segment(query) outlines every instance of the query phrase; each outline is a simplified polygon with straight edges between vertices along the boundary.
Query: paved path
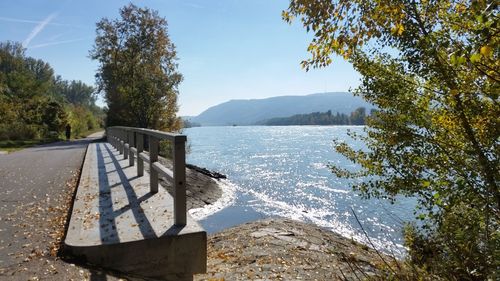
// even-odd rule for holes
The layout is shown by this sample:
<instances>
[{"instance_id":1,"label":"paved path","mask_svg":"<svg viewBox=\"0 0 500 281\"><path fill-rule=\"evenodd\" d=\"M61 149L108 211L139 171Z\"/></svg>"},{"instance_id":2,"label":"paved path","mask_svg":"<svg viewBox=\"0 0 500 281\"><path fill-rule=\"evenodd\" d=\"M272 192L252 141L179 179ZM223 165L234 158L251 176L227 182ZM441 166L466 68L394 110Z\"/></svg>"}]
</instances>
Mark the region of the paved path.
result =
<instances>
[{"instance_id":1,"label":"paved path","mask_svg":"<svg viewBox=\"0 0 500 281\"><path fill-rule=\"evenodd\" d=\"M57 245L57 239L63 239L62 234L67 207L70 202L87 146L92 141L102 137L102 132L90 136L85 139L67 142L59 142L33 147L16 152L0 156L0 279L19 280L53 280L86 279L99 280L97 277L106 275L93 270L84 269L61 261L56 257Z\"/></svg>"}]
</instances>

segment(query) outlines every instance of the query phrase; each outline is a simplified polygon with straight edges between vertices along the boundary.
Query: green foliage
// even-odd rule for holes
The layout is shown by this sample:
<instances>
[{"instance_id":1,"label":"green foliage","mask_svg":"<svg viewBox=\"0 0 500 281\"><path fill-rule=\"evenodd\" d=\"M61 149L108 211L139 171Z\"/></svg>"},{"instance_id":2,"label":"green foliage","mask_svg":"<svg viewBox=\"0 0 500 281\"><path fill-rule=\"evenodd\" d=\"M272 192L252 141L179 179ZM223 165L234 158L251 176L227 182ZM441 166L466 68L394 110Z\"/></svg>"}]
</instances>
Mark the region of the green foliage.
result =
<instances>
[{"instance_id":1,"label":"green foliage","mask_svg":"<svg viewBox=\"0 0 500 281\"><path fill-rule=\"evenodd\" d=\"M261 124L266 125L276 126L297 125L364 125L366 116L366 109L363 107L358 108L349 115L338 113L334 115L331 111L323 112L325 113L317 112L306 114L299 114L288 117L274 118L261 122Z\"/></svg>"},{"instance_id":2,"label":"green foliage","mask_svg":"<svg viewBox=\"0 0 500 281\"><path fill-rule=\"evenodd\" d=\"M47 125L48 131L61 132L64 128L67 122L67 116L62 105L59 102L51 101L46 104L42 104L43 112L42 119L42 123Z\"/></svg>"},{"instance_id":3,"label":"green foliage","mask_svg":"<svg viewBox=\"0 0 500 281\"><path fill-rule=\"evenodd\" d=\"M371 179L352 186L367 196L377 196L393 199L399 194L416 197L419 202L418 216L422 219L422 226L413 228L406 236L411 260L422 270L453 280L498 280L500 212L499 170L500 132L498 99L500 78L499 17L498 1L391 1L341 0L337 1L317 0L292 0L288 10L282 14L287 22L299 15L306 29L315 32L309 48L312 57L301 63L305 68L326 66L332 62L330 55L338 54L351 62L356 70L362 74L362 83L356 93L381 109L368 120L365 136L359 136L367 145L370 151L356 151L344 143L337 143L337 150L362 167L361 171L354 173L333 166L333 173L343 177L366 177Z\"/></svg>"},{"instance_id":4,"label":"green foliage","mask_svg":"<svg viewBox=\"0 0 500 281\"><path fill-rule=\"evenodd\" d=\"M361 108L357 108L354 112L352 112L349 119L351 124L354 125L364 125L365 123L366 113L366 109L363 107L359 107Z\"/></svg>"},{"instance_id":5,"label":"green foliage","mask_svg":"<svg viewBox=\"0 0 500 281\"><path fill-rule=\"evenodd\" d=\"M23 140L40 139L44 137L46 133L46 129L42 126L31 124L26 124L22 122L15 122L11 123L0 123L0 140Z\"/></svg>"},{"instance_id":6,"label":"green foliage","mask_svg":"<svg viewBox=\"0 0 500 281\"><path fill-rule=\"evenodd\" d=\"M484 280L484 276L488 276L494 280L498 280L500 277L496 271L491 272L490 266L498 269L500 265L499 232L487 233L487 227L481 210L461 202L456 204L453 208L443 214L442 223L438 224L436 229L426 234L419 232L414 225L407 226L405 230L405 241L406 245L410 250L409 256L411 260L412 264L425 268L432 264L431 269L443 277L448 280Z\"/></svg>"},{"instance_id":7,"label":"green foliage","mask_svg":"<svg viewBox=\"0 0 500 281\"><path fill-rule=\"evenodd\" d=\"M57 96L61 97L68 103L75 105L84 106L89 108L95 105L97 98L97 94L94 87L87 85L81 81L70 81L64 80L59 76L55 78L54 87L54 91Z\"/></svg>"},{"instance_id":8,"label":"green foliage","mask_svg":"<svg viewBox=\"0 0 500 281\"><path fill-rule=\"evenodd\" d=\"M95 103L97 99L97 93L94 87L87 85L81 81L71 81L63 80L58 76L55 81L55 92L56 96L61 98L66 104L66 111L68 114L67 123L69 123L71 127L71 133L73 137L84 137L88 131L93 131L98 128L104 127L104 121L105 115L102 109L96 106Z\"/></svg>"},{"instance_id":9,"label":"green foliage","mask_svg":"<svg viewBox=\"0 0 500 281\"><path fill-rule=\"evenodd\" d=\"M91 57L100 63L97 75L100 90L104 91L108 107L107 116L107 126L120 125L150 128L175 131L181 128L180 118L175 117L178 109L177 105L178 85L183 77L177 72L176 55L175 47L168 36L166 20L159 16L157 12L146 8L139 8L133 4L129 4L120 10L121 19L113 20L103 19L97 23L97 35Z\"/></svg>"},{"instance_id":10,"label":"green foliage","mask_svg":"<svg viewBox=\"0 0 500 281\"><path fill-rule=\"evenodd\" d=\"M95 91L90 87L79 81L65 81L58 77L54 78L54 72L48 63L26 56L20 43L2 42L0 47L0 140L19 140L52 139L63 135L64 128L69 121L68 115L73 116L71 123L78 127L82 121L85 125L85 131L90 127L94 128L103 122L98 120L102 118L102 110L95 105ZM73 104L82 108L77 114L72 110Z\"/></svg>"},{"instance_id":11,"label":"green foliage","mask_svg":"<svg viewBox=\"0 0 500 281\"><path fill-rule=\"evenodd\" d=\"M71 135L76 138L84 137L87 132L92 131L98 128L102 127L102 124L88 108L82 106L76 105L68 105L66 109L68 113L68 122L71 127Z\"/></svg>"}]
</instances>

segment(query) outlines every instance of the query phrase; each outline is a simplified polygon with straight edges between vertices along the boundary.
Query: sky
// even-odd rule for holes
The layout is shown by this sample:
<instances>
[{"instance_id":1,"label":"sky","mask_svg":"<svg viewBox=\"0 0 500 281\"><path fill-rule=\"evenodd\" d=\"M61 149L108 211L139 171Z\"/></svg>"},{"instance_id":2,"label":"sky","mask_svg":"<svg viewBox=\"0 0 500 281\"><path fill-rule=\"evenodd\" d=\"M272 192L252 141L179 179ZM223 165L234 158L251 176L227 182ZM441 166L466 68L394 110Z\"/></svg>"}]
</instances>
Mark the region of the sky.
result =
<instances>
[{"instance_id":1,"label":"sky","mask_svg":"<svg viewBox=\"0 0 500 281\"><path fill-rule=\"evenodd\" d=\"M131 2L141 7L147 7L158 11L167 20L169 36L177 47L179 70L185 78L179 87L179 115L184 116L195 116L211 106L234 99L254 99L286 95L304 95L323 92L346 91L359 85L360 76L347 62L335 57L333 64L327 68L304 71L299 63L308 57L307 47L312 35L307 33L297 19L291 26L282 20L281 13L289 4L288 0L219 0L215 1L199 0L152 0L144 1L90 0L81 1L73 0L1 0L0 5L0 41L17 41L22 43L28 56L46 61L53 67L56 74L67 80L80 80L94 86L98 63L90 59L88 54L94 44L96 23L103 18L114 19L119 18L119 9Z\"/></svg>"}]
</instances>

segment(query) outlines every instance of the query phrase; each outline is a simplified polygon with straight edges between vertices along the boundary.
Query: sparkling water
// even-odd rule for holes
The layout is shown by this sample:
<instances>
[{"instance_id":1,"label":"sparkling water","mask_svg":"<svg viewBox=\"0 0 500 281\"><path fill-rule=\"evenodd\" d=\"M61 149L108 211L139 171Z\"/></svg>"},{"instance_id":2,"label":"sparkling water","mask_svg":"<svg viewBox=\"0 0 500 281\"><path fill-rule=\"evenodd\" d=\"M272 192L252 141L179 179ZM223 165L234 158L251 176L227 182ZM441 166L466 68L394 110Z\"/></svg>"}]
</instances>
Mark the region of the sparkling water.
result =
<instances>
[{"instance_id":1,"label":"sparkling water","mask_svg":"<svg viewBox=\"0 0 500 281\"><path fill-rule=\"evenodd\" d=\"M348 129L362 134L364 127L354 126L245 126L241 127L202 127L185 129L184 133L188 136L190 151L186 162L226 174L230 182L231 191L226 193L232 200L225 199L226 207L200 221L208 232L216 232L234 225L263 218L279 216L316 224L369 245L372 244L379 249L399 255L404 254L401 236L402 222L412 220L415 200L411 198L401 198L394 204L378 199L363 199L349 187L350 180L338 178L329 171L328 165L332 164L355 170L356 166L333 149L333 138L349 143L353 148L364 149L363 143L352 139L347 135ZM352 212L356 213L359 223Z\"/></svg>"}]
</instances>

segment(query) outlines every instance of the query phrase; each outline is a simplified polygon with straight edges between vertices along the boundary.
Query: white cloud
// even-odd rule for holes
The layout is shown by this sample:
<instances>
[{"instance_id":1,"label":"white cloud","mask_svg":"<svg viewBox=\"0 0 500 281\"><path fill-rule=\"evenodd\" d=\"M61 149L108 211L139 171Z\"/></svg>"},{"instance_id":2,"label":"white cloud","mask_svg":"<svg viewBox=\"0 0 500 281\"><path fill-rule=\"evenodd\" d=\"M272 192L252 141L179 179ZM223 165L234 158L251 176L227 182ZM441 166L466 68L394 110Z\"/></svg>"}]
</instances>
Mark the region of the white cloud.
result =
<instances>
[{"instance_id":1,"label":"white cloud","mask_svg":"<svg viewBox=\"0 0 500 281\"><path fill-rule=\"evenodd\" d=\"M57 15L56 13L52 13L46 18L42 21L38 23L28 36L23 42L22 45L26 48L27 48L32 40L53 20Z\"/></svg>"}]
</instances>

